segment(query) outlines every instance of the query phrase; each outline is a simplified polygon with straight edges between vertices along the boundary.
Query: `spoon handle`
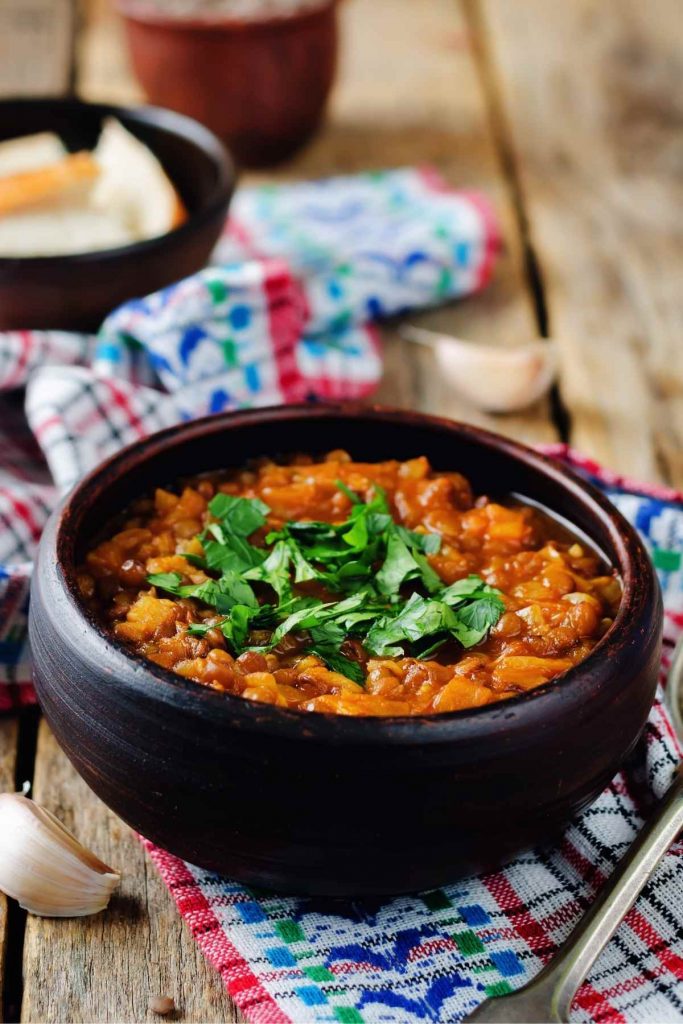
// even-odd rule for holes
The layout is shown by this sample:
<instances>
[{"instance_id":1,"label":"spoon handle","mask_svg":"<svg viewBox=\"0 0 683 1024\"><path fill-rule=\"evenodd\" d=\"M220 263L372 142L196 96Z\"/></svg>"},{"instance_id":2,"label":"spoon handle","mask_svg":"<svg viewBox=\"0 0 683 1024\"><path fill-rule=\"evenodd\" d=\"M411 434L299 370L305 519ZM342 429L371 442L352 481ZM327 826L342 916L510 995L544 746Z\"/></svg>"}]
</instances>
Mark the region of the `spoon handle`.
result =
<instances>
[{"instance_id":1,"label":"spoon handle","mask_svg":"<svg viewBox=\"0 0 683 1024\"><path fill-rule=\"evenodd\" d=\"M484 1002L468 1019L479 1021L567 1021L571 1003L576 992L606 944L612 936L665 853L683 827L683 768L679 765L668 790L622 860L618 864L593 903L557 956L531 983L513 995Z\"/></svg>"},{"instance_id":2,"label":"spoon handle","mask_svg":"<svg viewBox=\"0 0 683 1024\"><path fill-rule=\"evenodd\" d=\"M553 965L555 980L553 1007L559 1020L566 1021L572 999L602 950L612 936L664 855L683 827L683 772L680 765L668 790L624 857L605 884L588 912L579 923Z\"/></svg>"}]
</instances>

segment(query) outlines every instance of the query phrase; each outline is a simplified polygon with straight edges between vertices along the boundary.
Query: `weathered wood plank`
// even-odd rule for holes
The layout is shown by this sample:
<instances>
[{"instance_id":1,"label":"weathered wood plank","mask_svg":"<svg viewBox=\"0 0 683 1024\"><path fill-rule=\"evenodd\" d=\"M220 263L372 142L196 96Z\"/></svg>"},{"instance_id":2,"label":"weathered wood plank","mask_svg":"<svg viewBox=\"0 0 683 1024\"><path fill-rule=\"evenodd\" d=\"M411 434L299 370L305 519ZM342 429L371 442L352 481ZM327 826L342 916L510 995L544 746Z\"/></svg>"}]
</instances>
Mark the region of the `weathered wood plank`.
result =
<instances>
[{"instance_id":1,"label":"weathered wood plank","mask_svg":"<svg viewBox=\"0 0 683 1024\"><path fill-rule=\"evenodd\" d=\"M502 216L505 246L494 285L482 295L419 318L421 323L468 337L513 344L534 337L537 331L533 302L525 280L520 232L509 188L497 158L486 105L462 14L449 0L423 0L418 9L413 0L349 0L343 7L345 50L340 81L326 128L308 150L272 178L302 177L427 161L435 163L453 185L480 186L489 191ZM39 739L35 795L59 814L102 858L125 869L124 886L108 914L87 921L55 922L29 919L25 947L24 1020L144 1020L149 995L173 994L185 1020L234 1019L218 979L203 962L160 883L128 829L115 819L80 782L44 726ZM76 81L80 94L89 99L135 100L140 94L128 73L119 30L103 0L88 0ZM385 401L482 421L444 388L434 371L429 354L398 339L394 330L387 330L387 370L380 396ZM488 424L529 441L552 439L555 435L545 404L526 416L490 419Z\"/></svg>"},{"instance_id":2,"label":"weathered wood plank","mask_svg":"<svg viewBox=\"0 0 683 1024\"><path fill-rule=\"evenodd\" d=\"M0 5L0 96L36 96L61 95L70 90L75 26L75 0L4 0Z\"/></svg>"},{"instance_id":3,"label":"weathered wood plank","mask_svg":"<svg viewBox=\"0 0 683 1024\"><path fill-rule=\"evenodd\" d=\"M462 10L450 0L347 0L341 7L343 48L340 74L326 125L316 140L297 158L266 177L272 180L310 177L419 163L434 163L452 185L483 188L490 195L501 217L504 247L493 284L481 295L410 320L468 338L506 344L523 342L538 335L533 301L525 277L520 233L510 191L497 155L486 104ZM557 439L546 402L519 416L487 417L477 413L451 392L436 372L431 354L399 339L395 329L386 328L386 376L378 400L474 421L531 443ZM140 96L123 53L120 27L105 0L88 0L84 34L79 49L78 91L86 98L131 100Z\"/></svg>"},{"instance_id":4,"label":"weathered wood plank","mask_svg":"<svg viewBox=\"0 0 683 1024\"><path fill-rule=\"evenodd\" d=\"M125 41L122 21L117 15L110 0L80 0L81 22L76 49L75 89L82 98L94 102L133 104L143 101L143 94L132 74Z\"/></svg>"},{"instance_id":5,"label":"weathered wood plank","mask_svg":"<svg viewBox=\"0 0 683 1024\"><path fill-rule=\"evenodd\" d=\"M420 163L433 163L453 186L482 188L490 196L500 216L504 243L493 284L479 295L434 311L410 317L411 322L466 338L512 345L538 336L533 300L525 276L521 239L508 181L504 176L491 129L487 105L473 55L473 48L461 6L448 0L349 0L342 6L344 46L339 80L326 126L314 143L275 176L300 178ZM436 371L431 353L399 339L395 329L385 328L386 375L377 400L465 419L532 443L557 439L546 402L520 416L490 417L476 412L450 390Z\"/></svg>"},{"instance_id":6,"label":"weathered wood plank","mask_svg":"<svg viewBox=\"0 0 683 1024\"><path fill-rule=\"evenodd\" d=\"M12 792L15 787L15 776L18 730L18 723L16 719L0 719L0 792ZM2 1014L3 998L5 991L5 968L8 938L8 902L4 894L0 893L0 1022L3 1018Z\"/></svg>"},{"instance_id":7,"label":"weathered wood plank","mask_svg":"<svg viewBox=\"0 0 683 1024\"><path fill-rule=\"evenodd\" d=\"M678 0L610 0L549 4L541 0L471 0L470 8L486 29L488 82L501 109L504 138L517 168L532 244L541 266L551 331L562 340L562 396L572 418L571 439L576 445L616 469L650 479L662 477L683 485L683 360L680 347L683 322L679 283L683 246L683 111L679 89L683 68L683 20Z\"/></svg>"},{"instance_id":8,"label":"weathered wood plank","mask_svg":"<svg viewBox=\"0 0 683 1024\"><path fill-rule=\"evenodd\" d=\"M24 949L24 995L21 1020L33 1022L141 1021L160 1019L147 1011L150 997L171 994L179 1010L174 1020L212 1022L240 1020L225 992L219 975L209 967L172 904L167 891L132 831L101 803L78 776L43 721L40 726L33 793L35 799L53 811L89 847L103 859L122 872L122 884L106 912L86 919L56 920L28 917Z\"/></svg>"}]
</instances>

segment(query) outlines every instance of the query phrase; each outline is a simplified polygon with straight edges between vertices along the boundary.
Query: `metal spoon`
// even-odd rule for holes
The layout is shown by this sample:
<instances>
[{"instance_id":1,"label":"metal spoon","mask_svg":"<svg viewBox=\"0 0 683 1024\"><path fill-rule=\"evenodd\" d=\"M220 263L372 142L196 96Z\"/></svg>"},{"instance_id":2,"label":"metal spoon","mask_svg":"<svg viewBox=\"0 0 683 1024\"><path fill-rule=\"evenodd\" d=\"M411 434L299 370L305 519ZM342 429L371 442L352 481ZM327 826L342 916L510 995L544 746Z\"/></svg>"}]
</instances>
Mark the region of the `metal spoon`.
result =
<instances>
[{"instance_id":1,"label":"metal spoon","mask_svg":"<svg viewBox=\"0 0 683 1024\"><path fill-rule=\"evenodd\" d=\"M615 869L590 908L553 961L531 982L515 993L508 996L486 1000L465 1020L506 1024L542 1022L566 1022L574 995L648 880L659 862L683 827L683 765L679 763L669 788L627 853ZM674 654L667 687L667 699L678 734L683 738L680 707L683 694L683 637Z\"/></svg>"},{"instance_id":2,"label":"metal spoon","mask_svg":"<svg viewBox=\"0 0 683 1024\"><path fill-rule=\"evenodd\" d=\"M679 738L683 739L683 634L677 644L672 659L665 695L665 699L673 726Z\"/></svg>"}]
</instances>

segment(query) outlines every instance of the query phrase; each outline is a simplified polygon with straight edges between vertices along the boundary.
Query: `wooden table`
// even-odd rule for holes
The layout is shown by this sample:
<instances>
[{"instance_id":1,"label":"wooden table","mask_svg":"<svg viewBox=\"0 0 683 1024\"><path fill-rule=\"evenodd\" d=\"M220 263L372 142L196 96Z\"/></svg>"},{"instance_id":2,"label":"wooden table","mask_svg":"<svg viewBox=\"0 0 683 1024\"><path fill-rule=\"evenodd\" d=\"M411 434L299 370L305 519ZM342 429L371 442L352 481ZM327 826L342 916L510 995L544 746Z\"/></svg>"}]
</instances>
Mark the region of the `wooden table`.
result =
<instances>
[{"instance_id":1,"label":"wooden table","mask_svg":"<svg viewBox=\"0 0 683 1024\"><path fill-rule=\"evenodd\" d=\"M468 338L514 344L542 335L558 338L562 365L558 392L523 415L493 419L476 414L446 389L432 372L431 354L399 339L395 329L386 330L386 372L379 399L478 422L530 443L564 439L618 471L683 487L683 364L679 275L683 253L683 140L680 86L683 69L683 21L678 0L572 0L568 3L520 0L349 0L343 6L344 53L340 79L326 128L308 150L274 177L302 177L419 162L434 162L454 185L480 186L494 198L503 224L505 244L494 283L481 295L419 318L419 322ZM78 922L30 919L0 898L0 938L5 1019L28 1021L137 1021L147 1019L150 995L173 994L183 1021L240 1020L212 970L205 965L157 875L128 828L102 805L73 771L45 725L30 713L22 721L0 720L0 790L32 777L34 796L53 810L107 861L123 868L123 884L108 913ZM86 98L128 102L140 98L127 67L119 26L103 0L80 4L72 64L54 66L52 84L57 92L71 83Z\"/></svg>"}]
</instances>

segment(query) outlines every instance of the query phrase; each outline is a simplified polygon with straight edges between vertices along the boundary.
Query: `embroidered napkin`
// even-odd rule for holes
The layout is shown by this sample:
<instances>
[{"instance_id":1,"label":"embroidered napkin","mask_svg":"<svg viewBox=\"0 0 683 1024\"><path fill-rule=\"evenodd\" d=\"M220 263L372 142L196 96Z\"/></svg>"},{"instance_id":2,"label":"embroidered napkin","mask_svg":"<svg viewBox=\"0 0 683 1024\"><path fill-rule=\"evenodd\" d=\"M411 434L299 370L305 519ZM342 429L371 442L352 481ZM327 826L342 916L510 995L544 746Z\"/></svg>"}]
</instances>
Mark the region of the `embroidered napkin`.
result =
<instances>
[{"instance_id":1,"label":"embroidered napkin","mask_svg":"<svg viewBox=\"0 0 683 1024\"><path fill-rule=\"evenodd\" d=\"M195 938L247 1018L257 1024L419 1024L450 1024L463 1018L488 996L503 996L526 984L554 956L637 834L655 796L662 795L683 752L667 716L660 688L636 758L626 771L620 772L599 799L570 825L559 844L528 851L497 872L458 880L435 891L394 898L348 900L292 897L258 891L189 864L145 843ZM683 837L672 847L595 966L573 1003L570 1020L603 1024L683 1020ZM560 445L545 449L602 488L645 539L662 584L666 613L661 679L664 683L675 643L683 630L683 494L660 488L647 488L603 470Z\"/></svg>"},{"instance_id":2,"label":"embroidered napkin","mask_svg":"<svg viewBox=\"0 0 683 1024\"><path fill-rule=\"evenodd\" d=\"M682 753L664 708L660 689L635 762L568 829L559 845L529 851L496 873L463 879L436 891L394 899L332 900L288 897L259 892L182 861L144 841L192 933L248 1020L260 1024L338 1022L342 1024L446 1024L461 1019L487 996L504 995L529 981L563 943L607 876L633 840L654 797L662 794ZM677 1022L683 1018L683 841L671 848L577 996L570 1020L607 1024L646 1021ZM612 475L558 445L547 453L566 461L600 486L642 533L663 585L666 613L662 678L664 683L675 641L683 630L683 493L644 487ZM25 682L0 688L6 706L30 699L21 629L26 600L26 578L20 567L6 578L5 606L10 618L16 609L15 633L1 642L7 678ZM15 463L27 469L33 454L30 438L12 434ZM40 529L20 507L12 520L27 546ZM37 502L46 501L44 472L25 480ZM124 415L112 429L145 429L135 415Z\"/></svg>"},{"instance_id":3,"label":"embroidered napkin","mask_svg":"<svg viewBox=\"0 0 683 1024\"><path fill-rule=\"evenodd\" d=\"M0 399L0 710L31 700L29 659L25 641L28 585L34 548L59 491L65 491L100 459L148 433L188 418L232 408L322 398L355 399L373 392L382 374L381 350L372 320L403 309L433 305L476 291L488 282L499 240L495 217L483 195L449 189L432 168L410 168L287 185L244 188L236 194L227 228L210 268L157 293L124 304L107 318L97 337L53 331L17 331L0 334L0 393L14 397ZM24 388L28 430L15 393Z\"/></svg>"},{"instance_id":4,"label":"embroidered napkin","mask_svg":"<svg viewBox=\"0 0 683 1024\"><path fill-rule=\"evenodd\" d=\"M314 395L342 397L367 393L380 377L380 354L367 318L452 298L481 286L489 275L497 234L481 197L446 192L429 172L402 171L318 184L247 191L238 196L230 235L224 240L220 264L154 296L127 304L109 317L97 339L52 332L14 332L0 340L0 512L0 708L7 710L32 700L25 622L30 564L40 532L58 494L102 457L151 431L184 418L237 405L264 404ZM254 891L185 863L146 844L191 930L248 1019L257 1022L339 1022L349 1024L458 1020L488 995L501 995L525 983L552 956L637 831L648 803L665 788L680 753L659 694L643 740L638 764L618 776L602 797L569 828L560 846L530 851L496 874L465 879L434 892L396 899L345 901L283 897ZM578 995L571 1018L586 1021L678 1021L683 1015L683 961L678 939L683 921L682 845L670 852ZM595 479L643 533L663 582L667 612L663 675L683 622L683 494L647 490L607 474L560 448L552 451ZM26 387L26 420L17 387Z\"/></svg>"}]
</instances>

